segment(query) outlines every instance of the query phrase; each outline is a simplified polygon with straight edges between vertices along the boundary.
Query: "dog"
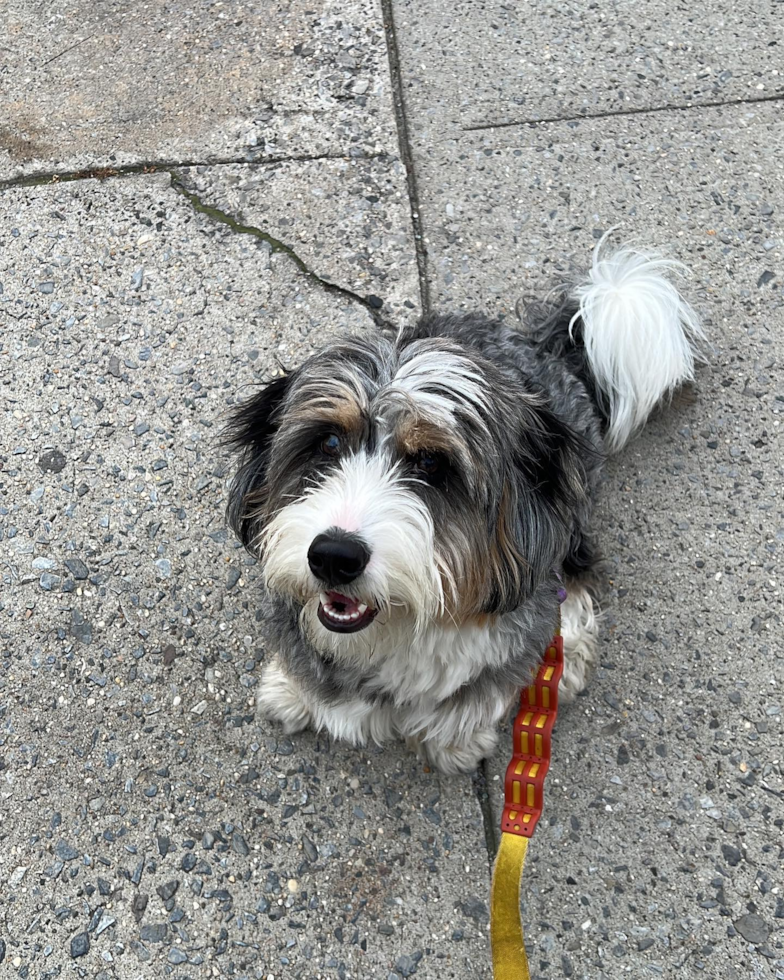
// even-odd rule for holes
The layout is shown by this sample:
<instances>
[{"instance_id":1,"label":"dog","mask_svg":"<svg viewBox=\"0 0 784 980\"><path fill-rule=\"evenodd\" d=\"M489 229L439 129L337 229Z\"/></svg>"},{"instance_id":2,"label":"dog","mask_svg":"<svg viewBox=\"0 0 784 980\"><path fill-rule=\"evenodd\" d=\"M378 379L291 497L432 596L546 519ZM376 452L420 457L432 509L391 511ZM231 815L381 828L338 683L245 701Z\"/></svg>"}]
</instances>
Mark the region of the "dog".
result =
<instances>
[{"instance_id":1,"label":"dog","mask_svg":"<svg viewBox=\"0 0 784 980\"><path fill-rule=\"evenodd\" d=\"M556 628L560 582L568 594L561 611L566 664L560 692L574 698L596 658L597 616L591 584L598 558L591 531L591 511L605 457L622 449L661 402L693 377L705 337L699 319L673 283L680 264L624 245L612 252L603 240L595 249L588 272L561 283L544 301L526 306L523 326L512 326L477 315L429 315L395 334L347 338L326 346L295 370L273 380L233 412L226 437L239 457L228 501L228 521L248 550L259 557L264 580L264 619L270 660L262 668L257 710L292 734L309 726L358 745L402 737L432 766L447 773L472 771L496 747L497 727L535 673L539 659Z\"/></svg>"}]
</instances>

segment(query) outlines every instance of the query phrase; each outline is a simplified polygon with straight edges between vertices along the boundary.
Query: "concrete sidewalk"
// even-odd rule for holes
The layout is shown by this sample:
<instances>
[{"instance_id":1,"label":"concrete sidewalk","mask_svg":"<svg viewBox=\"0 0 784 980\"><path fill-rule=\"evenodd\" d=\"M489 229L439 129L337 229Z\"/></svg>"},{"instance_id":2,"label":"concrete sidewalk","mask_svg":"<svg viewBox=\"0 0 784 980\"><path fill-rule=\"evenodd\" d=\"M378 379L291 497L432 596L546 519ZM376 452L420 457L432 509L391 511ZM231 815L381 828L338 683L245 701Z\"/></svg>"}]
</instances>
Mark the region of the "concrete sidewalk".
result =
<instances>
[{"instance_id":1,"label":"concrete sidewalk","mask_svg":"<svg viewBox=\"0 0 784 980\"><path fill-rule=\"evenodd\" d=\"M10 0L0 25L0 652L0 976L119 978L490 978L487 939L488 868L505 764L502 752L473 780L429 773L400 747L356 751L309 734L291 740L254 721L252 702L264 651L257 640L258 570L223 526L227 465L216 443L223 414L251 385L300 360L330 334L413 317L426 308L481 308L512 320L516 301L587 255L608 227L671 252L694 270L687 287L717 348L693 395L662 415L609 469L597 529L608 564L601 664L586 695L559 720L545 818L531 847L522 903L533 977L784 978L781 588L784 381L782 31L781 3L673 5L515 5L492 0L426 4L385 0L197 4Z\"/></svg>"}]
</instances>

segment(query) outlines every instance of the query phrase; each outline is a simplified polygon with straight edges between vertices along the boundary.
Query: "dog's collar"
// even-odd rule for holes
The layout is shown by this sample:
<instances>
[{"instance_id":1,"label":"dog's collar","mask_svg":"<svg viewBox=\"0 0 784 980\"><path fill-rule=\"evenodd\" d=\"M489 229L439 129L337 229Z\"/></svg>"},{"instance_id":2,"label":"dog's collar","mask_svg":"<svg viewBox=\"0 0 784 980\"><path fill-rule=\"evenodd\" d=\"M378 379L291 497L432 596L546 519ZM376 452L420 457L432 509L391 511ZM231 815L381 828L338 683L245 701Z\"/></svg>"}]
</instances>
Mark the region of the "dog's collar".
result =
<instances>
[{"instance_id":1,"label":"dog's collar","mask_svg":"<svg viewBox=\"0 0 784 980\"><path fill-rule=\"evenodd\" d=\"M567 597L567 591L563 582L562 572L558 569L554 569L555 576L558 583L557 590L557 596L559 604L563 604Z\"/></svg>"}]
</instances>

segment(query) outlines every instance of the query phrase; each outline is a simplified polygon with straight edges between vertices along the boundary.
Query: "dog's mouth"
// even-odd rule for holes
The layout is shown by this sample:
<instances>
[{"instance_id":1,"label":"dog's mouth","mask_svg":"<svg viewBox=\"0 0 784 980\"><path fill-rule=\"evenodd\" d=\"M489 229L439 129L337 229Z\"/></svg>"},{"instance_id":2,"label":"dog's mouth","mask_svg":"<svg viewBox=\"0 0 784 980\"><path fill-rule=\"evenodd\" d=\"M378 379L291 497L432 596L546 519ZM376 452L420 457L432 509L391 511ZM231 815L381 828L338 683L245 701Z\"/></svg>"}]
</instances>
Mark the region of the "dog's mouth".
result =
<instances>
[{"instance_id":1,"label":"dog's mouth","mask_svg":"<svg viewBox=\"0 0 784 980\"><path fill-rule=\"evenodd\" d=\"M337 592L332 591L321 593L319 597L318 617L323 626L333 632L350 633L359 631L367 627L374 619L377 611L366 604Z\"/></svg>"}]
</instances>

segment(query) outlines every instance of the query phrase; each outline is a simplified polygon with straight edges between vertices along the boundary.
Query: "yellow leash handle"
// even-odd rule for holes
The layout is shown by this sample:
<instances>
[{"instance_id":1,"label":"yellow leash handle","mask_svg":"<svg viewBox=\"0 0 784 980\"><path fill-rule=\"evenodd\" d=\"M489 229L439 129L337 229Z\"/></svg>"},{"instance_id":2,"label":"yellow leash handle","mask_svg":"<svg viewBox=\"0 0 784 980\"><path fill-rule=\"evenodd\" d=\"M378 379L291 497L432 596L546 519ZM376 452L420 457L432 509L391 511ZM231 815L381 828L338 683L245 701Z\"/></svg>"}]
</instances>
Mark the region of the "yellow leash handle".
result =
<instances>
[{"instance_id":1,"label":"yellow leash handle","mask_svg":"<svg viewBox=\"0 0 784 980\"><path fill-rule=\"evenodd\" d=\"M528 844L528 837L503 832L495 864L491 889L491 943L494 980L531 980L523 938L519 906L521 880Z\"/></svg>"},{"instance_id":2,"label":"yellow leash handle","mask_svg":"<svg viewBox=\"0 0 784 980\"><path fill-rule=\"evenodd\" d=\"M494 869L491 890L491 943L494 980L531 980L524 943L520 913L520 886L529 840L542 813L544 782L549 767L551 754L551 735L557 714L558 685L563 673L563 642L559 625L552 642L546 651L534 682L521 693L520 708L513 725L513 755L506 772L505 787L505 803L501 823L502 835Z\"/></svg>"}]
</instances>

